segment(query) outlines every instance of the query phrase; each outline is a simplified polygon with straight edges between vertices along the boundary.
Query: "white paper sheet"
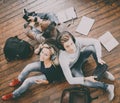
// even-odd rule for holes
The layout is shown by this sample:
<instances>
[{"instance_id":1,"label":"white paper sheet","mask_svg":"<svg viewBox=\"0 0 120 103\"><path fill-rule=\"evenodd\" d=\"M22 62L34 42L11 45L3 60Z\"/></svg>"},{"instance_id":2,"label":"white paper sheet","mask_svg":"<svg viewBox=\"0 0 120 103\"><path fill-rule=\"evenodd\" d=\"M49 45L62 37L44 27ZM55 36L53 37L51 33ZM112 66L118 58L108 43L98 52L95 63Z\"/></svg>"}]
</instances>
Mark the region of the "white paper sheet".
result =
<instances>
[{"instance_id":1,"label":"white paper sheet","mask_svg":"<svg viewBox=\"0 0 120 103\"><path fill-rule=\"evenodd\" d=\"M85 35L89 35L88 34L91 28L95 21L94 19L89 18L85 16L84 15L81 19L81 20L76 30L77 32Z\"/></svg>"},{"instance_id":2,"label":"white paper sheet","mask_svg":"<svg viewBox=\"0 0 120 103\"><path fill-rule=\"evenodd\" d=\"M109 52L115 48L119 43L113 36L109 31L107 32L98 38L98 39L102 44Z\"/></svg>"},{"instance_id":3,"label":"white paper sheet","mask_svg":"<svg viewBox=\"0 0 120 103\"><path fill-rule=\"evenodd\" d=\"M73 19L77 18L77 17L74 7L71 7L66 9L62 11L61 11L56 14L58 18L58 20L62 23Z\"/></svg>"}]
</instances>

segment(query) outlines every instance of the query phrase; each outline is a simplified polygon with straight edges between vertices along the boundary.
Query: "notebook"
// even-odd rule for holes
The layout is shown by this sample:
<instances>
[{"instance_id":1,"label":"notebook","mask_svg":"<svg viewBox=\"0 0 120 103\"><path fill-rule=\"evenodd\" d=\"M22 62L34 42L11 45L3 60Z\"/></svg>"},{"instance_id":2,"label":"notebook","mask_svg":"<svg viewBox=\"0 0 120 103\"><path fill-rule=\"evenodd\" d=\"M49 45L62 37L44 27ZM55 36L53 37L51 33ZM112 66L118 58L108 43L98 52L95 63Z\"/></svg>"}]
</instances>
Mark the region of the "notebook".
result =
<instances>
[{"instance_id":1,"label":"notebook","mask_svg":"<svg viewBox=\"0 0 120 103\"><path fill-rule=\"evenodd\" d=\"M109 31L107 32L98 38L98 39L102 44L109 52L115 48L119 43L113 36Z\"/></svg>"},{"instance_id":2,"label":"notebook","mask_svg":"<svg viewBox=\"0 0 120 103\"><path fill-rule=\"evenodd\" d=\"M92 27L93 23L94 25L95 20L87 17L85 16L84 15L81 19L81 20L76 30L76 32L86 35L88 35L89 32Z\"/></svg>"},{"instance_id":3,"label":"notebook","mask_svg":"<svg viewBox=\"0 0 120 103\"><path fill-rule=\"evenodd\" d=\"M71 7L66 9L62 11L61 11L56 14L58 18L59 22L63 23L73 19L77 18L77 17L74 7Z\"/></svg>"}]
</instances>

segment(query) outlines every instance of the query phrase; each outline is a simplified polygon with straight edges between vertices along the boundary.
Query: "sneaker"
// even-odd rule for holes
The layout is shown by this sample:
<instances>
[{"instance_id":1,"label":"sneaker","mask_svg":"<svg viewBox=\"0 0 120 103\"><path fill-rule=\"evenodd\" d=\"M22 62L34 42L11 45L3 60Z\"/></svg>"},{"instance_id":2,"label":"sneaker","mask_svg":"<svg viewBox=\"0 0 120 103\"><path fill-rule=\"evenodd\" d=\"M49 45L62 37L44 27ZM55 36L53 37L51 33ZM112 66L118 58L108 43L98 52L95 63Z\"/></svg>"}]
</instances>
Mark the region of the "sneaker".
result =
<instances>
[{"instance_id":1,"label":"sneaker","mask_svg":"<svg viewBox=\"0 0 120 103\"><path fill-rule=\"evenodd\" d=\"M2 100L9 100L13 98L13 94L12 93L2 96Z\"/></svg>"},{"instance_id":2,"label":"sneaker","mask_svg":"<svg viewBox=\"0 0 120 103\"><path fill-rule=\"evenodd\" d=\"M106 71L104 77L112 81L116 80L115 79L115 78L110 72Z\"/></svg>"},{"instance_id":3,"label":"sneaker","mask_svg":"<svg viewBox=\"0 0 120 103\"><path fill-rule=\"evenodd\" d=\"M25 9L23 9L23 14L26 14L27 12L27 10Z\"/></svg>"},{"instance_id":4,"label":"sneaker","mask_svg":"<svg viewBox=\"0 0 120 103\"><path fill-rule=\"evenodd\" d=\"M107 91L109 94L108 99L109 97L109 101L112 101L114 97L114 85L109 85L108 84Z\"/></svg>"},{"instance_id":5,"label":"sneaker","mask_svg":"<svg viewBox=\"0 0 120 103\"><path fill-rule=\"evenodd\" d=\"M12 87L16 86L21 84L21 83L18 79L14 79L13 81L9 83L9 86Z\"/></svg>"}]
</instances>

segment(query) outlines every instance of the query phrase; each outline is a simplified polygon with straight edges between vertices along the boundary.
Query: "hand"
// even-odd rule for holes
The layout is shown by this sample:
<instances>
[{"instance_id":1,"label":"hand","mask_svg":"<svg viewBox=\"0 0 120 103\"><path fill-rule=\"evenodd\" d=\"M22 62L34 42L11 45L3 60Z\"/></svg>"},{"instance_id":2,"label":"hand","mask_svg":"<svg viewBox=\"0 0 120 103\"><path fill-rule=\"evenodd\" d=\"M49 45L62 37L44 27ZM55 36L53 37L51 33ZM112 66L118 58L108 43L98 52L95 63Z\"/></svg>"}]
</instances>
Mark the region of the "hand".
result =
<instances>
[{"instance_id":1,"label":"hand","mask_svg":"<svg viewBox=\"0 0 120 103\"><path fill-rule=\"evenodd\" d=\"M105 64L105 60L104 62L100 57L98 60L98 63L103 64Z\"/></svg>"},{"instance_id":2,"label":"hand","mask_svg":"<svg viewBox=\"0 0 120 103\"><path fill-rule=\"evenodd\" d=\"M35 82L38 84L47 84L50 83L46 80L36 80Z\"/></svg>"},{"instance_id":3,"label":"hand","mask_svg":"<svg viewBox=\"0 0 120 103\"><path fill-rule=\"evenodd\" d=\"M33 27L35 24L35 22L31 21L29 24L30 27Z\"/></svg>"},{"instance_id":4,"label":"hand","mask_svg":"<svg viewBox=\"0 0 120 103\"><path fill-rule=\"evenodd\" d=\"M45 20L43 21L42 21L41 25L40 25L43 32L48 26L49 26L51 22L49 20Z\"/></svg>"},{"instance_id":5,"label":"hand","mask_svg":"<svg viewBox=\"0 0 120 103\"><path fill-rule=\"evenodd\" d=\"M93 82L98 82L94 79L98 77L94 76L88 76L90 77L85 77L85 80Z\"/></svg>"},{"instance_id":6,"label":"hand","mask_svg":"<svg viewBox=\"0 0 120 103\"><path fill-rule=\"evenodd\" d=\"M40 48L37 48L37 50L36 48L34 52L37 56L40 51Z\"/></svg>"},{"instance_id":7,"label":"hand","mask_svg":"<svg viewBox=\"0 0 120 103\"><path fill-rule=\"evenodd\" d=\"M29 16L28 20L34 21L35 17L31 16Z\"/></svg>"},{"instance_id":8,"label":"hand","mask_svg":"<svg viewBox=\"0 0 120 103\"><path fill-rule=\"evenodd\" d=\"M43 48L43 44L40 44L39 47L34 50L34 52L37 56L38 54L39 53L41 48ZM46 45L45 43L44 45Z\"/></svg>"}]
</instances>

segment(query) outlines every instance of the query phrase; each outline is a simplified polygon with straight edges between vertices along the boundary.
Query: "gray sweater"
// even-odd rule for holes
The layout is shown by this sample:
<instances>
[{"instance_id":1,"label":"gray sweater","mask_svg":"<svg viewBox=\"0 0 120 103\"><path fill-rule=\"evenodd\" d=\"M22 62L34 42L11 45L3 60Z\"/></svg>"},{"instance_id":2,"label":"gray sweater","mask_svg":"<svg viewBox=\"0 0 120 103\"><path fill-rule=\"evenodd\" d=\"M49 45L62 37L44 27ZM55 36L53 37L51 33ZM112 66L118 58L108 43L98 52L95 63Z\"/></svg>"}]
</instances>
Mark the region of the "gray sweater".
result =
<instances>
[{"instance_id":1,"label":"gray sweater","mask_svg":"<svg viewBox=\"0 0 120 103\"><path fill-rule=\"evenodd\" d=\"M76 39L76 44L75 42L76 48L76 49L75 53L69 54L71 53L65 52L67 51L60 50L59 58L60 64L61 66L66 79L69 83L70 84L84 84L84 77L73 77L70 69L75 63L78 59L81 51L82 51L84 47L92 45L95 47L97 58L101 58L101 46L100 42L96 39L90 38L84 38L76 37L78 38L74 38Z\"/></svg>"}]
</instances>

